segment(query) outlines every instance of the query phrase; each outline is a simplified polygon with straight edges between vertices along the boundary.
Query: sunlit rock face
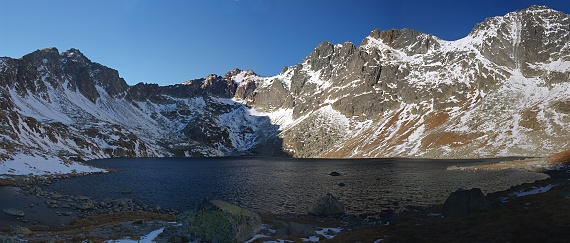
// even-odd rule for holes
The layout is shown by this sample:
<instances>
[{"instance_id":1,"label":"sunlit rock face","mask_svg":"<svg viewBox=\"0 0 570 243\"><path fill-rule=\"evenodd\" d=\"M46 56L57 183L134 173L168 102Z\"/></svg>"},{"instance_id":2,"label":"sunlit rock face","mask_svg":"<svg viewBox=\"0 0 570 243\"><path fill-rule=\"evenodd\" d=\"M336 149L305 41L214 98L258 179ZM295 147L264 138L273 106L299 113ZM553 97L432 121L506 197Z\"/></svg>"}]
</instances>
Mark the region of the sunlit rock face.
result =
<instances>
[{"instance_id":1,"label":"sunlit rock face","mask_svg":"<svg viewBox=\"0 0 570 243\"><path fill-rule=\"evenodd\" d=\"M541 156L567 149L569 132L565 129L570 121L566 107L570 99L569 15L546 7L533 6L527 9L488 19L477 25L469 35L462 39L450 41L410 29L381 31L375 30L357 47L351 43L335 44L323 42L299 64L284 69L282 73L273 77L253 79L238 86L257 87L246 96L239 97L258 110L267 112L280 126L285 149L298 157L380 157L393 156L447 158L466 158L508 156Z\"/></svg>"}]
</instances>

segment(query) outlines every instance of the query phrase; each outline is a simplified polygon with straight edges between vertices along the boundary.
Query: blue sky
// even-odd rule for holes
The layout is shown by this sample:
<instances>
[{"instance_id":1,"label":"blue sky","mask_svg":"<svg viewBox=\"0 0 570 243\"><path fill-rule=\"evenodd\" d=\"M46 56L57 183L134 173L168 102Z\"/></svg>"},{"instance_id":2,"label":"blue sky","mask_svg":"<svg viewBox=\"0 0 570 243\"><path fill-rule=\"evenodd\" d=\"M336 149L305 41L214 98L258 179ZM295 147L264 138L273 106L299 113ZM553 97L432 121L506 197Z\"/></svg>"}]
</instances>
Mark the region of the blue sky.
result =
<instances>
[{"instance_id":1,"label":"blue sky","mask_svg":"<svg viewBox=\"0 0 570 243\"><path fill-rule=\"evenodd\" d=\"M56 47L62 52L71 48L77 48L93 61L118 70L121 76L130 84L141 82L168 85L203 77L212 73L222 75L233 68L251 69L263 76L277 75L284 66L291 66L299 62L321 42L325 40L335 43L350 41L358 45L373 29L410 28L432 34L447 40L454 40L466 36L476 24L488 17L503 15L508 12L526 8L533 4L545 5L570 14L570 1L562 0L541 1L513 0L480 0L474 1L452 0L392 0L168 0L155 1L131 0L99 0L95 1L71 0L20 0L16 1L0 1L0 55L18 58L37 49Z\"/></svg>"}]
</instances>

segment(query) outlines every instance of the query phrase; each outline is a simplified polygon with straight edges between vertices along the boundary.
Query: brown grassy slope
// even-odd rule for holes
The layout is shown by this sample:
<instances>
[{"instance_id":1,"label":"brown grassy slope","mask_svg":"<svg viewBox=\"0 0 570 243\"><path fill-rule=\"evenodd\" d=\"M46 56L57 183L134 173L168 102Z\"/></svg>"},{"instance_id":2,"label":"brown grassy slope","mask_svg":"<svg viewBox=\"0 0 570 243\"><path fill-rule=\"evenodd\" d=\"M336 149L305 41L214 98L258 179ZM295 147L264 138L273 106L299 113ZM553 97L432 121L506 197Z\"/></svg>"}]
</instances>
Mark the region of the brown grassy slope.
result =
<instances>
[{"instance_id":1,"label":"brown grassy slope","mask_svg":"<svg viewBox=\"0 0 570 243\"><path fill-rule=\"evenodd\" d=\"M546 157L546 161L553 163L565 164L569 164L570 162L570 150L566 150Z\"/></svg>"}]
</instances>

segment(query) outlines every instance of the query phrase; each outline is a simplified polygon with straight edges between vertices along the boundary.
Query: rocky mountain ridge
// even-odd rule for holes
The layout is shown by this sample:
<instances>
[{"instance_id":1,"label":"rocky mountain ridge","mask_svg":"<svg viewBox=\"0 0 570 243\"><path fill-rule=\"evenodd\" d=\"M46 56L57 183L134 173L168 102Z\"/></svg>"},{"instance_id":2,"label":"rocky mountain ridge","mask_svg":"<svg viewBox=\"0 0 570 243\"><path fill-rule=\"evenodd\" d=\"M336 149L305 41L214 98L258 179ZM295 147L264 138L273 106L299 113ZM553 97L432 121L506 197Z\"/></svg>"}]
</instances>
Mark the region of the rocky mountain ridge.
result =
<instances>
[{"instance_id":1,"label":"rocky mountain ridge","mask_svg":"<svg viewBox=\"0 0 570 243\"><path fill-rule=\"evenodd\" d=\"M285 147L290 148L298 157L393 157L470 158L504 156L540 156L566 149L568 133L564 128L569 123L567 110L570 91L568 82L570 69L569 44L569 15L543 6L533 6L527 9L488 19L477 25L467 37L454 41L446 41L431 35L408 29L383 31L375 30L357 47L350 43L335 45L324 41L301 63L286 69L275 77L253 79L257 88L246 96L238 96L257 109L271 113L290 112L288 123L280 123Z\"/></svg>"},{"instance_id":2,"label":"rocky mountain ridge","mask_svg":"<svg viewBox=\"0 0 570 243\"><path fill-rule=\"evenodd\" d=\"M274 156L287 154L299 157L391 157L468 158L505 156L542 156L568 149L570 132L566 128L570 122L570 15L545 7L533 6L527 9L488 19L477 25L467 37L454 41L445 41L434 36L409 29L380 31L376 29L357 46L351 43L335 44L324 42L297 65L285 68L279 75L261 78L252 71L232 70L222 77L214 74L204 78L167 86L140 83L130 86L112 69L91 61L78 50L72 49L61 53L55 48L39 50L18 59L0 57L0 96L2 109L0 113L0 155L3 161L15 160L23 155L67 163L98 158L121 157L259 155Z\"/></svg>"}]
</instances>

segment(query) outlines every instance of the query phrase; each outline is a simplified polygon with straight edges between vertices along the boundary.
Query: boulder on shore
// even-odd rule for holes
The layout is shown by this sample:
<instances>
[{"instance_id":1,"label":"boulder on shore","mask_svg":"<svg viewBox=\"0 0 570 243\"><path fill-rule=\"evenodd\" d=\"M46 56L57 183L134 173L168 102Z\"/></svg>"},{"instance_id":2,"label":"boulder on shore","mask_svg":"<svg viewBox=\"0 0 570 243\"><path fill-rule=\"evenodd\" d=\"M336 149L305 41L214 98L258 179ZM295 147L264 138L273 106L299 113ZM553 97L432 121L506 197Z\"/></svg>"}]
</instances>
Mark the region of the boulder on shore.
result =
<instances>
[{"instance_id":1,"label":"boulder on shore","mask_svg":"<svg viewBox=\"0 0 570 243\"><path fill-rule=\"evenodd\" d=\"M224 201L214 200L204 200L195 211L190 212L186 212L178 216L178 222L182 223L182 229L179 235L200 241L211 242L243 242L249 240L258 233L261 227L261 220L259 215L254 212Z\"/></svg>"},{"instance_id":2,"label":"boulder on shore","mask_svg":"<svg viewBox=\"0 0 570 243\"><path fill-rule=\"evenodd\" d=\"M345 213L345 206L335 197L331 193L327 193L327 194L317 199L310 207L308 211L309 214L319 216L332 216L341 215Z\"/></svg>"},{"instance_id":3,"label":"boulder on shore","mask_svg":"<svg viewBox=\"0 0 570 243\"><path fill-rule=\"evenodd\" d=\"M474 188L469 190L459 190L452 192L446 200L443 206L442 213L443 216L464 216L468 215L472 213L490 210L490 207L486 201L483 192L478 188Z\"/></svg>"},{"instance_id":4,"label":"boulder on shore","mask_svg":"<svg viewBox=\"0 0 570 243\"><path fill-rule=\"evenodd\" d=\"M20 226L16 226L10 225L9 230L10 228L10 233L13 234L18 235L27 236L32 234L32 231L30 229ZM4 242L2 241L0 241L0 242Z\"/></svg>"}]
</instances>

